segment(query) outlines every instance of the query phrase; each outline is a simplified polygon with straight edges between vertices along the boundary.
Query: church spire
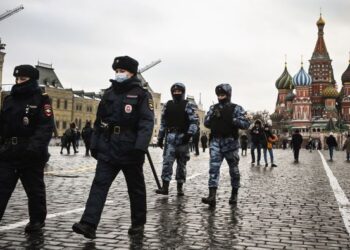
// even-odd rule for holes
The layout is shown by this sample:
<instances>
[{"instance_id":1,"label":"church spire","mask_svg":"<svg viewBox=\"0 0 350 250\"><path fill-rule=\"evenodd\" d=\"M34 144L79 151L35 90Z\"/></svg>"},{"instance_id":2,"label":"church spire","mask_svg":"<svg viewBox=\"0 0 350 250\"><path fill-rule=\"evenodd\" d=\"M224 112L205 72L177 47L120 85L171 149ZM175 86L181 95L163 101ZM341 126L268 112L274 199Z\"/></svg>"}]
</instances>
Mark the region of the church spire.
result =
<instances>
[{"instance_id":1,"label":"church spire","mask_svg":"<svg viewBox=\"0 0 350 250\"><path fill-rule=\"evenodd\" d=\"M322 13L320 13L320 17L317 22L318 30L318 38L312 57L312 59L330 59L329 56L325 43L324 38L324 31L323 31L325 24L325 22L322 17Z\"/></svg>"}]
</instances>

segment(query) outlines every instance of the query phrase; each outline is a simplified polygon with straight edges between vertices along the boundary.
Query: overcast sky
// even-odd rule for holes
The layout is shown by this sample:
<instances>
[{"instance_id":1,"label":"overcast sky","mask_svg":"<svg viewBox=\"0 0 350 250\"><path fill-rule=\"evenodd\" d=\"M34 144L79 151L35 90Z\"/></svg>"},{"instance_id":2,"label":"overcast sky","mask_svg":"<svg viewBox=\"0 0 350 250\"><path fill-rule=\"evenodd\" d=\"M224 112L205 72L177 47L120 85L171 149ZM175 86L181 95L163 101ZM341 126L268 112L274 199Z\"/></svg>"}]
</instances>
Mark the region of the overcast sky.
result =
<instances>
[{"instance_id":1,"label":"overcast sky","mask_svg":"<svg viewBox=\"0 0 350 250\"><path fill-rule=\"evenodd\" d=\"M7 44L3 76L3 83L13 83L12 73L14 66L21 64L52 63L56 73L64 87L89 91L98 91L109 86L109 79L115 77L111 67L114 56L128 55L138 60L141 67L161 58L162 63L145 72L144 76L154 90L162 94L162 103L170 98L170 86L175 82L182 82L186 84L188 94L194 95L197 101L201 92L204 107L208 108L216 98L214 91L216 85L229 82L233 88L232 101L241 105L247 110L261 110L266 109L273 113L277 94L275 82L284 69L284 58L287 53L288 70L292 76L299 70L301 54L307 70L317 38L317 23L321 6L325 23L325 39L328 51L333 62L336 82L341 85L341 75L348 66L350 46L350 0L180 0L175 1L163 0L44 0L0 0L0 12L2 13L23 3L24 10L0 22L0 35L2 42Z\"/></svg>"}]
</instances>

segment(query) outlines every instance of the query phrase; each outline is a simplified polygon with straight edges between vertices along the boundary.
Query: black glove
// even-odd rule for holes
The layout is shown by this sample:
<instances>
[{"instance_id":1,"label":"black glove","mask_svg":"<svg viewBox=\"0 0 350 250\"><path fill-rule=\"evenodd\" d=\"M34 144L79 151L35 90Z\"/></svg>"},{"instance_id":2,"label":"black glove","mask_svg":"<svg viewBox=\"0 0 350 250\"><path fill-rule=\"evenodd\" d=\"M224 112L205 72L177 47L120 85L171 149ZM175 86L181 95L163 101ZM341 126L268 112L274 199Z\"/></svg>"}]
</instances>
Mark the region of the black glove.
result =
<instances>
[{"instance_id":1,"label":"black glove","mask_svg":"<svg viewBox=\"0 0 350 250\"><path fill-rule=\"evenodd\" d=\"M191 135L186 133L186 135L185 133L182 139L182 144L188 144L191 137Z\"/></svg>"},{"instance_id":2,"label":"black glove","mask_svg":"<svg viewBox=\"0 0 350 250\"><path fill-rule=\"evenodd\" d=\"M157 146L161 148L162 150L164 145L163 143L163 139L159 139L157 143Z\"/></svg>"},{"instance_id":3,"label":"black glove","mask_svg":"<svg viewBox=\"0 0 350 250\"><path fill-rule=\"evenodd\" d=\"M97 160L97 157L98 153L96 149L90 149L91 155L91 156Z\"/></svg>"}]
</instances>

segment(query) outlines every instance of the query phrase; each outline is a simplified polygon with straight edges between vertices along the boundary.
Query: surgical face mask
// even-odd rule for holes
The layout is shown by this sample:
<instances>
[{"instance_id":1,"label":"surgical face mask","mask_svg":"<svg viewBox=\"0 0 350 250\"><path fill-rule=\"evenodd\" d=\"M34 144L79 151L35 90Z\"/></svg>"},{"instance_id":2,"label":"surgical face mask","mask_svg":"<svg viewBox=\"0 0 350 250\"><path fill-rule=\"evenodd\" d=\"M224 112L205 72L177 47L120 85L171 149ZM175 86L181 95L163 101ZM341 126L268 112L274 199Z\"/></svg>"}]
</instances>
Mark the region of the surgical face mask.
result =
<instances>
[{"instance_id":1,"label":"surgical face mask","mask_svg":"<svg viewBox=\"0 0 350 250\"><path fill-rule=\"evenodd\" d=\"M116 81L120 83L128 79L129 78L126 73L116 73L115 78Z\"/></svg>"}]
</instances>

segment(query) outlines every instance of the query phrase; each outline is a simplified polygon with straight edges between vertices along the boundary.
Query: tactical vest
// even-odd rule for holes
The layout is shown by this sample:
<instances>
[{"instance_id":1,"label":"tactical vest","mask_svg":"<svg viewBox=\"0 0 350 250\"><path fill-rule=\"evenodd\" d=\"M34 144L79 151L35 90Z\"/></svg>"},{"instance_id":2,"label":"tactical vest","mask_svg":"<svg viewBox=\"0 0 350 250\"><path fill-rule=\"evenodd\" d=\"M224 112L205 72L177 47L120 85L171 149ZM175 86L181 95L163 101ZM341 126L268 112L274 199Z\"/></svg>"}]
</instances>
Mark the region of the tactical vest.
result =
<instances>
[{"instance_id":1,"label":"tactical vest","mask_svg":"<svg viewBox=\"0 0 350 250\"><path fill-rule=\"evenodd\" d=\"M218 103L214 106L214 110L217 114L212 118L210 122L211 128L211 136L214 137L222 137L224 138L229 137L233 137L234 139L238 139L238 131L239 129L235 126L233 124L232 118L233 119L232 115L236 106L236 104L234 104L230 103L230 104L223 107L221 108Z\"/></svg>"},{"instance_id":2,"label":"tactical vest","mask_svg":"<svg viewBox=\"0 0 350 250\"><path fill-rule=\"evenodd\" d=\"M167 128L174 128L180 131L185 132L188 130L189 124L188 120L188 116L185 110L186 106L188 102L187 100L183 100L175 103L175 102L171 100L169 101L168 101L166 105L165 114L164 119L165 117L165 123Z\"/></svg>"}]
</instances>

